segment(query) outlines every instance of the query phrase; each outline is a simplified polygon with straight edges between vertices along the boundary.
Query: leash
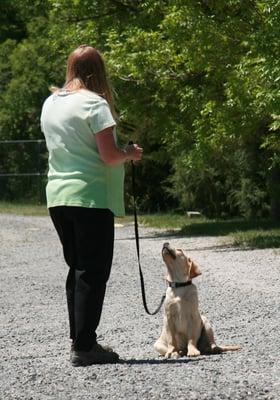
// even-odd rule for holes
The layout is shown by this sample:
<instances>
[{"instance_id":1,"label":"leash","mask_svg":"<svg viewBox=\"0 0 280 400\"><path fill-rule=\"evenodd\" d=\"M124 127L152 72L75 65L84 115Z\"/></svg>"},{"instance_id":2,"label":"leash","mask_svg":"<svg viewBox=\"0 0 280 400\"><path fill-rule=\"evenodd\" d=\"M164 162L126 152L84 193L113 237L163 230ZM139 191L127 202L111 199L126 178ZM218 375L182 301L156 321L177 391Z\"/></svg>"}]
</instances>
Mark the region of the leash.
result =
<instances>
[{"instance_id":1,"label":"leash","mask_svg":"<svg viewBox=\"0 0 280 400\"><path fill-rule=\"evenodd\" d=\"M155 311L151 312L149 310L147 305L145 289L144 279L140 261L140 255L139 234L138 230L137 211L136 201L135 178L135 166L132 160L131 162L132 178L132 188L133 200L134 222L135 234L136 246L138 262L140 278L141 287L142 299L144 307L146 313L150 315L154 315L158 313L165 299L165 295L163 295L158 306ZM133 142L129 142L129 144L133 144Z\"/></svg>"}]
</instances>

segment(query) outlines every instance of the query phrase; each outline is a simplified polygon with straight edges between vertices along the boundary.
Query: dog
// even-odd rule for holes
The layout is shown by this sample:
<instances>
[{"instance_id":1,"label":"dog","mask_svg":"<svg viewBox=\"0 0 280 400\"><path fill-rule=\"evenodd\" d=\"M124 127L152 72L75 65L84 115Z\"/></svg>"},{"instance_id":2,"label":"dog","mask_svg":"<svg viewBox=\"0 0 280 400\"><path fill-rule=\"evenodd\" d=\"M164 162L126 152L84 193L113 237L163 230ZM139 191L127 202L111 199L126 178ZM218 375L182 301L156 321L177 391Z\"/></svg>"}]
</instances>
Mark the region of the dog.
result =
<instances>
[{"instance_id":1,"label":"dog","mask_svg":"<svg viewBox=\"0 0 280 400\"><path fill-rule=\"evenodd\" d=\"M215 342L213 330L209 322L206 317L200 314L198 306L198 298L197 289L191 280L202 274L200 266L188 257L182 250L171 247L169 243L164 243L162 250L162 256L167 268L167 277L168 287L166 291L166 296L164 304L164 318L162 331L160 336L154 345L155 350L161 355L167 358L184 356L195 357L201 354L219 354L226 351L235 351L242 348L239 346L218 346Z\"/></svg>"}]
</instances>

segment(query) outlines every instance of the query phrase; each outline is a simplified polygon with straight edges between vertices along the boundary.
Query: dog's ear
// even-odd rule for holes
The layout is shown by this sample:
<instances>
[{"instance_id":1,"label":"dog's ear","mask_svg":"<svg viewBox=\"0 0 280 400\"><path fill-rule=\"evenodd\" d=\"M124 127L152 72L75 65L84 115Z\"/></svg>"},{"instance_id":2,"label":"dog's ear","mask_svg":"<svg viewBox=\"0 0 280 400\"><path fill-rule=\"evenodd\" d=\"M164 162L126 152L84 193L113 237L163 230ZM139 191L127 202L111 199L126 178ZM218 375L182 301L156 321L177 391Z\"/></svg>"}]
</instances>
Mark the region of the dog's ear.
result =
<instances>
[{"instance_id":1,"label":"dog's ear","mask_svg":"<svg viewBox=\"0 0 280 400\"><path fill-rule=\"evenodd\" d=\"M190 259L189 258L190 269L189 276L190 274L190 279L192 279L202 274L201 270L199 265L194 262Z\"/></svg>"}]
</instances>

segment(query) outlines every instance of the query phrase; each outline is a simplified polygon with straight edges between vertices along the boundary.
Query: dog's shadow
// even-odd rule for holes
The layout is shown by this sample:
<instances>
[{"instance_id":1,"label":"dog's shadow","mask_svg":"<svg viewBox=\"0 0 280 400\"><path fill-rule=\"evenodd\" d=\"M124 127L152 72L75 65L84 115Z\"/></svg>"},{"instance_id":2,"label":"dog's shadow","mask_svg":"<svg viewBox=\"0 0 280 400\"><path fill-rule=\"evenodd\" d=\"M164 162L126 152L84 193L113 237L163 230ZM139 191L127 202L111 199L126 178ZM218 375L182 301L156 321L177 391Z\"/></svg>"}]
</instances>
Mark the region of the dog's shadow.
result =
<instances>
[{"instance_id":1,"label":"dog's shadow","mask_svg":"<svg viewBox=\"0 0 280 400\"><path fill-rule=\"evenodd\" d=\"M172 358L166 359L167 358L151 359L123 359L119 360L120 365L121 364L136 365L140 365L147 364L152 365L169 364L167 363L176 364L186 364L192 362L197 362L202 358L200 357L198 358L180 358L176 359Z\"/></svg>"},{"instance_id":2,"label":"dog's shadow","mask_svg":"<svg viewBox=\"0 0 280 400\"><path fill-rule=\"evenodd\" d=\"M224 356L225 352L220 354L201 354L200 356L196 357L190 357L170 358L166 358L162 357L153 359L120 359L118 363L120 364L135 365L142 365L146 364L150 365L171 364L186 364L196 362L209 362L209 361L217 363L220 362L220 358Z\"/></svg>"}]
</instances>

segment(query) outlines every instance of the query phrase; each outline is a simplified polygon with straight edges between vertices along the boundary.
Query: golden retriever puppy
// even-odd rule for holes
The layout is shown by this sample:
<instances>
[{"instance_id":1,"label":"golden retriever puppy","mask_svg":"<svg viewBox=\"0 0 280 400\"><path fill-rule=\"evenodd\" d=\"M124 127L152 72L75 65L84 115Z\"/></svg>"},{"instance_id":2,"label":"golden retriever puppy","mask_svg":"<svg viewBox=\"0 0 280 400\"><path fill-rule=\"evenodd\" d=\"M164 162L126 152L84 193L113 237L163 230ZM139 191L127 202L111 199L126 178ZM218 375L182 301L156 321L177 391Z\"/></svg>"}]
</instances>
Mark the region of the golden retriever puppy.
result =
<instances>
[{"instance_id":1,"label":"golden retriever puppy","mask_svg":"<svg viewBox=\"0 0 280 400\"><path fill-rule=\"evenodd\" d=\"M192 357L198 356L201 354L217 354L226 351L240 350L240 346L217 346L215 342L213 330L206 317L200 314L198 307L198 298L196 286L192 283L192 279L200 275L201 271L200 266L186 256L182 250L171 247L169 243L164 243L162 251L162 256L167 268L167 279L168 285L164 307L164 319L162 332L154 347L157 352L167 358L172 357L179 357L185 355Z\"/></svg>"}]
</instances>

